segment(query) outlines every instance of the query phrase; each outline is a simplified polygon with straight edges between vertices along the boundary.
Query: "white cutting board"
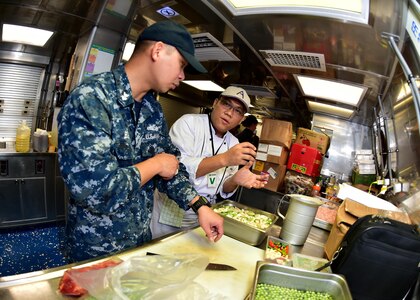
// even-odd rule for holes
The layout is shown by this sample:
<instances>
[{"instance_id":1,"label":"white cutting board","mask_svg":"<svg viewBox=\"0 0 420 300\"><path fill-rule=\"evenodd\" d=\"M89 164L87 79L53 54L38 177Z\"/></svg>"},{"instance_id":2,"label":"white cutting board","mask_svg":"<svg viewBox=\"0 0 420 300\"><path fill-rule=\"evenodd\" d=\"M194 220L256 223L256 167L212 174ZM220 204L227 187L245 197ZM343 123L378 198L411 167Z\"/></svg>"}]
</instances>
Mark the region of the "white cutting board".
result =
<instances>
[{"instance_id":1,"label":"white cutting board","mask_svg":"<svg viewBox=\"0 0 420 300\"><path fill-rule=\"evenodd\" d=\"M236 268L236 271L203 271L194 281L198 283L211 292L219 294L231 299L243 300L251 290L255 273L256 261L264 259L264 250L251 246L224 235L218 242L214 243L209 242L201 228L197 228L182 234L169 237L149 246L144 246L134 251L119 256L124 260L136 255L144 255L148 252L168 255L175 253L199 253L207 256L212 263L221 263L230 265Z\"/></svg>"}]
</instances>

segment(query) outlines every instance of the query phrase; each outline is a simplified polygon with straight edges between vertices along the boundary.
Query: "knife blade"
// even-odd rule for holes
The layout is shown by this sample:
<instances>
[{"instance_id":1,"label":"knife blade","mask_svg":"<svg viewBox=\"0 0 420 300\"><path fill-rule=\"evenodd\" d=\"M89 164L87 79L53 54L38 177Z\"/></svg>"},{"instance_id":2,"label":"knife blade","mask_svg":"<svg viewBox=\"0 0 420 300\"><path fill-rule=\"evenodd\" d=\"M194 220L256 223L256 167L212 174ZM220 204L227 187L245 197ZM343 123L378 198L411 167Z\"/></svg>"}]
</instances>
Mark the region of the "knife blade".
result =
<instances>
[{"instance_id":1,"label":"knife blade","mask_svg":"<svg viewBox=\"0 0 420 300\"><path fill-rule=\"evenodd\" d=\"M226 264L213 263L209 263L206 267L205 271L206 270L221 271L231 271L238 270L234 267ZM146 255L160 255L160 254L149 252L147 252Z\"/></svg>"}]
</instances>

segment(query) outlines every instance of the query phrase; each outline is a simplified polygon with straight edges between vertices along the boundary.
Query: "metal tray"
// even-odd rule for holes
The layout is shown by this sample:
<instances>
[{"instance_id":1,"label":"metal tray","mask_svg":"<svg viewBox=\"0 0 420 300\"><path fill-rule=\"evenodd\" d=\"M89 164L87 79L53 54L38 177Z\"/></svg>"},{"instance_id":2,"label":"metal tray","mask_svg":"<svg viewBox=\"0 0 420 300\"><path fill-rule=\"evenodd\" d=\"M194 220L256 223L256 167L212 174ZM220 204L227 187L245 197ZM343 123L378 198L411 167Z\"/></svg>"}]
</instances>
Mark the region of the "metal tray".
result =
<instances>
[{"instance_id":1,"label":"metal tray","mask_svg":"<svg viewBox=\"0 0 420 300\"><path fill-rule=\"evenodd\" d=\"M244 205L240 203L229 200L225 200L212 206L212 208L216 208L222 206L234 206L243 209L249 210L254 212L260 214L264 215L268 217L272 220L272 225L267 228L268 229L263 230L252 227L246 224L233 219L228 217L223 216L224 220L224 233L229 236L240 241L250 245L255 246L261 244L264 239L267 235L267 233L273 224L277 221L278 217L277 215L261 210L248 206Z\"/></svg>"},{"instance_id":2,"label":"metal tray","mask_svg":"<svg viewBox=\"0 0 420 300\"><path fill-rule=\"evenodd\" d=\"M257 263L253 286L250 295L249 299L253 300L255 297L256 288L258 283L272 284L273 285L301 290L308 290L316 292L325 292L331 295L334 300L353 300L347 283L343 277L339 275L320 272L309 271L276 264L259 261Z\"/></svg>"},{"instance_id":3,"label":"metal tray","mask_svg":"<svg viewBox=\"0 0 420 300\"><path fill-rule=\"evenodd\" d=\"M316 218L314 220L313 226L329 231L331 231L332 227L332 224L329 223L323 220Z\"/></svg>"}]
</instances>

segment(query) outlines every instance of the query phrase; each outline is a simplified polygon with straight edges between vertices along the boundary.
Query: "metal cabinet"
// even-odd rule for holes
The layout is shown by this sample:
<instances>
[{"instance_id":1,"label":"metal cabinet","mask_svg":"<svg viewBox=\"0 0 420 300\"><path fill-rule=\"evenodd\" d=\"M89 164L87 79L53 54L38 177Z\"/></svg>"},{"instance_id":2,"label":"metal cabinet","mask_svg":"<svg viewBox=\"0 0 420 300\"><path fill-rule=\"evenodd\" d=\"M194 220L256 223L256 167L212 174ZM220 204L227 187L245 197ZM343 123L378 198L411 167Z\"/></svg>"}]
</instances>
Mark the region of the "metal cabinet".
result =
<instances>
[{"instance_id":1,"label":"metal cabinet","mask_svg":"<svg viewBox=\"0 0 420 300\"><path fill-rule=\"evenodd\" d=\"M65 191L64 184L59 173L57 175L57 158L55 153L0 153L0 228L8 228L17 226L37 224L55 221L64 219L64 211Z\"/></svg>"},{"instance_id":2,"label":"metal cabinet","mask_svg":"<svg viewBox=\"0 0 420 300\"><path fill-rule=\"evenodd\" d=\"M47 219L47 209L46 186L46 178L41 177L39 178L22 178L0 179L0 201L2 208L0 211L0 226L16 223L41 221Z\"/></svg>"}]
</instances>

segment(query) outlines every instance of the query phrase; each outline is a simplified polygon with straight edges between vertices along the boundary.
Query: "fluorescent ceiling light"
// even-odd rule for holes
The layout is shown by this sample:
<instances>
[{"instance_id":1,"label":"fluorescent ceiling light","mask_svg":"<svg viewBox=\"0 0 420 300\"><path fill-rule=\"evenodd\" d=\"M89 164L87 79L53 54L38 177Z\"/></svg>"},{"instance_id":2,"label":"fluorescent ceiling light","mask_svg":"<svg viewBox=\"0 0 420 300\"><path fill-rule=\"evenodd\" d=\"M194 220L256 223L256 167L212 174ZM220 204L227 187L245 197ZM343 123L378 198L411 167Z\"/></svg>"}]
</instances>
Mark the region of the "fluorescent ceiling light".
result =
<instances>
[{"instance_id":1,"label":"fluorescent ceiling light","mask_svg":"<svg viewBox=\"0 0 420 300\"><path fill-rule=\"evenodd\" d=\"M23 26L14 25L10 24L3 24L2 39L3 42L10 42L26 44L32 45L39 46L43 47L52 35L54 33L51 31L43 30L35 28Z\"/></svg>"},{"instance_id":2,"label":"fluorescent ceiling light","mask_svg":"<svg viewBox=\"0 0 420 300\"><path fill-rule=\"evenodd\" d=\"M136 45L132 42L127 42L125 46L122 58L123 61L128 61L130 58L134 50L135 46Z\"/></svg>"},{"instance_id":3,"label":"fluorescent ceiling light","mask_svg":"<svg viewBox=\"0 0 420 300\"><path fill-rule=\"evenodd\" d=\"M309 100L307 100L307 104L310 111L312 112L316 112L333 115L342 117L348 119L353 115L354 111L354 110L344 108L332 105L317 102Z\"/></svg>"},{"instance_id":4,"label":"fluorescent ceiling light","mask_svg":"<svg viewBox=\"0 0 420 300\"><path fill-rule=\"evenodd\" d=\"M346 1L324 0L261 0L257 1L253 0L221 0L224 5L235 15L264 14L291 14L314 15L324 17L333 18L367 24L369 15L369 0L356 0Z\"/></svg>"},{"instance_id":5,"label":"fluorescent ceiling light","mask_svg":"<svg viewBox=\"0 0 420 300\"><path fill-rule=\"evenodd\" d=\"M293 75L297 81L302 92L305 96L317 98L347 104L353 106L358 107L365 94L367 91L367 87L363 86L359 86L352 84L348 84L340 82L334 81L299 75Z\"/></svg>"},{"instance_id":6,"label":"fluorescent ceiling light","mask_svg":"<svg viewBox=\"0 0 420 300\"><path fill-rule=\"evenodd\" d=\"M182 82L191 86L197 89L204 91L208 91L223 92L225 89L221 87L215 83L211 81L207 80L184 80Z\"/></svg>"}]
</instances>

